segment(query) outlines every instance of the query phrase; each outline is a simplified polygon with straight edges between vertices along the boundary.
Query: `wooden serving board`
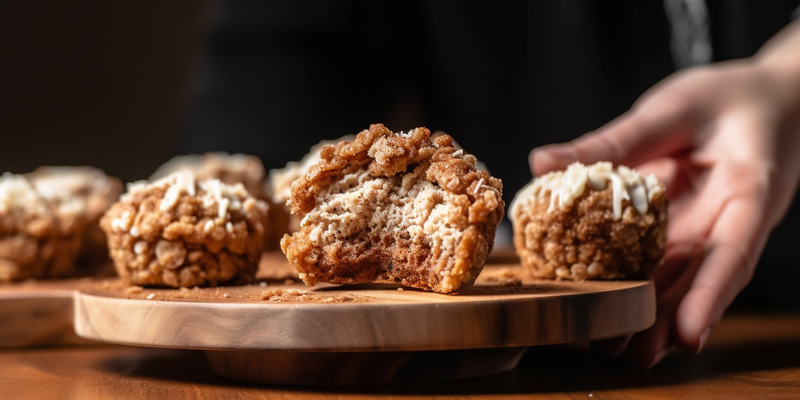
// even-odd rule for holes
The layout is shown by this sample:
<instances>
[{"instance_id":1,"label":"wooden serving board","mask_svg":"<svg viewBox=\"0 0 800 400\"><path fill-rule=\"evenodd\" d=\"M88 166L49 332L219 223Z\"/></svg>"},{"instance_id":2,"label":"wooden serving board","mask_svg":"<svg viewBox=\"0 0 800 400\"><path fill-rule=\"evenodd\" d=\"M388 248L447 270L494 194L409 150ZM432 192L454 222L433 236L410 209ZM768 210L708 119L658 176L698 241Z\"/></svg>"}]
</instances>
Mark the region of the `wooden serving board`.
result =
<instances>
[{"instance_id":1,"label":"wooden serving board","mask_svg":"<svg viewBox=\"0 0 800 400\"><path fill-rule=\"evenodd\" d=\"M445 295L388 285L324 286L309 288L297 281L272 280L249 286L191 289L126 288L119 280L85 281L41 285L41 289L0 287L0 318L5 322L0 329L0 341L6 345L26 345L49 336L31 332L54 330L28 320L32 314L40 316L39 321L58 321L58 332L66 332L70 321L79 337L96 341L141 346L206 350L213 369L220 375L234 379L266 383L299 384L358 384L461 379L512 370L528 346L585 341L619 336L647 329L654 322L656 309L654 285L649 281L605 281L581 282L530 280L518 264L488 265L474 287L457 295Z\"/></svg>"}]
</instances>

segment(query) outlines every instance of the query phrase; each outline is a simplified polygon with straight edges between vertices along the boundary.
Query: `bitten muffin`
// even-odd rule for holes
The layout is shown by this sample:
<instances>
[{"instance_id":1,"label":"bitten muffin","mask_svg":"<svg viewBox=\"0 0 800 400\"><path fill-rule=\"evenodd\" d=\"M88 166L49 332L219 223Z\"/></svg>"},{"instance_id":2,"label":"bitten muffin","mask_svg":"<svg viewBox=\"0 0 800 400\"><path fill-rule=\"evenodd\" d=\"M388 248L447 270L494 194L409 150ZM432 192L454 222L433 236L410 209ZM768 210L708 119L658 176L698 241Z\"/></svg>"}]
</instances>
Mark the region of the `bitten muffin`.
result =
<instances>
[{"instance_id":1,"label":"bitten muffin","mask_svg":"<svg viewBox=\"0 0 800 400\"><path fill-rule=\"evenodd\" d=\"M251 282L254 278L263 248L263 220L268 208L267 204L254 198L241 183L227 185L216 179L197 181L191 172L178 172L152 183L140 182L130 184L127 192L101 219L101 227L108 236L109 251L119 276L129 284L181 287L187 287Z\"/></svg>"},{"instance_id":2,"label":"bitten muffin","mask_svg":"<svg viewBox=\"0 0 800 400\"><path fill-rule=\"evenodd\" d=\"M73 272L75 262L81 243L82 234L86 225L86 205L82 199L60 193L48 200L37 191L24 176L5 173L0 179L0 281L13 281L34 278L53 278L69 276Z\"/></svg>"},{"instance_id":3,"label":"bitten muffin","mask_svg":"<svg viewBox=\"0 0 800 400\"><path fill-rule=\"evenodd\" d=\"M515 248L523 264L538 278L556 278L577 280L643 277L662 265L666 241L668 199L664 188L653 175L643 177L634 170L623 166L614 167L610 162L601 162L588 166L578 163L571 164L565 171L552 172L535 179L517 194L511 205L510 216L513 224Z\"/></svg>"},{"instance_id":4,"label":"bitten muffin","mask_svg":"<svg viewBox=\"0 0 800 400\"><path fill-rule=\"evenodd\" d=\"M85 218L87 222L83 235L79 258L79 262L91 264L109 259L106 237L99 227L99 220L105 212L119 197L122 191L122 185L120 180L114 177L108 176L102 171L96 168L87 166L63 167L43 166L25 175L41 196L51 201L62 201L66 198L79 198L85 202Z\"/></svg>"},{"instance_id":5,"label":"bitten muffin","mask_svg":"<svg viewBox=\"0 0 800 400\"><path fill-rule=\"evenodd\" d=\"M265 229L264 236L265 250L278 250L281 237L286 233L290 231L288 210L272 202L271 186L267 178L267 174L262 162L258 157L242 154L230 154L222 152L209 152L202 155L183 155L174 157L156 170L148 180L153 181L163 178L175 172L184 171L192 172L198 180L217 179L226 184L233 185L237 183L242 183L249 193L258 199L265 201L270 207L263 223Z\"/></svg>"},{"instance_id":6,"label":"bitten muffin","mask_svg":"<svg viewBox=\"0 0 800 400\"><path fill-rule=\"evenodd\" d=\"M429 129L418 128L405 133L393 133L381 124L376 124L358 134L352 143L346 141L323 147L318 163L292 185L289 207L301 218L300 231L283 237L281 248L304 282L310 286L318 282L345 284L373 282L395 283L445 294L473 284L493 246L496 228L504 213L501 181L475 168L475 157L453 147L451 138L445 134L431 141Z\"/></svg>"},{"instance_id":7,"label":"bitten muffin","mask_svg":"<svg viewBox=\"0 0 800 400\"><path fill-rule=\"evenodd\" d=\"M296 215L292 214L287 202L291 195L291 187L294 182L305 175L309 169L320 161L320 154L324 146L338 143L342 141L351 141L356 137L353 135L347 135L335 140L324 140L317 144L311 147L308 153L299 161L294 161L288 162L284 168L269 170L269 181L271 188L271 204L281 208L283 214L288 216L287 233L297 232L300 228L300 220Z\"/></svg>"}]
</instances>

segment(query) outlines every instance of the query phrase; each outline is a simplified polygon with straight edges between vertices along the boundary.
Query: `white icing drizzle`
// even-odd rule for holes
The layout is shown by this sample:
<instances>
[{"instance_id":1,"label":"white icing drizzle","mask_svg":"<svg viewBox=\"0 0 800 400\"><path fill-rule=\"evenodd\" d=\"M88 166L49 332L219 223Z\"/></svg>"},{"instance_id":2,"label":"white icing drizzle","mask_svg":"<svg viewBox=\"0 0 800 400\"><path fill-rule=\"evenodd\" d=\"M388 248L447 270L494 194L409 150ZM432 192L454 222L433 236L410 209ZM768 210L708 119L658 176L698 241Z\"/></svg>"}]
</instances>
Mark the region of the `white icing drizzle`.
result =
<instances>
[{"instance_id":1,"label":"white icing drizzle","mask_svg":"<svg viewBox=\"0 0 800 400\"><path fill-rule=\"evenodd\" d=\"M654 194L664 190L662 186L654 175L643 177L636 171L625 166L618 166L615 170L611 162L600 162L587 166L577 162L568 166L566 170L552 172L535 179L518 192L511 206L511 217L517 214L517 208L529 202L525 199L541 199L549 193L550 197L548 212L552 212L556 209L569 209L577 198L583 194L587 185L593 190L603 190L610 181L613 198L612 205L614 218L619 219L622 215L622 200L630 200L634 208L642 215L646 213Z\"/></svg>"}]
</instances>

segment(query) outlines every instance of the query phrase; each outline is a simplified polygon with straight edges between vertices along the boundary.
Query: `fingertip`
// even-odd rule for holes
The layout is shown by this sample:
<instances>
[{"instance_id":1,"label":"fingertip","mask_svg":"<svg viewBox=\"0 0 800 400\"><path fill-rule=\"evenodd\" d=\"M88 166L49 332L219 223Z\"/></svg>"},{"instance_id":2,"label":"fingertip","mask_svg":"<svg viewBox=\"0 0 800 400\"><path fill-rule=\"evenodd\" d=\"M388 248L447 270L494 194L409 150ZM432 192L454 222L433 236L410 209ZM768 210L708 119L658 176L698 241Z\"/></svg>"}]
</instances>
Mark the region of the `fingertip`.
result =
<instances>
[{"instance_id":1,"label":"fingertip","mask_svg":"<svg viewBox=\"0 0 800 400\"><path fill-rule=\"evenodd\" d=\"M702 350L705 346L707 342L711 332L711 326L707 327L705 331L701 334L700 339L699 347L698 348L697 353L701 352Z\"/></svg>"},{"instance_id":2,"label":"fingertip","mask_svg":"<svg viewBox=\"0 0 800 400\"><path fill-rule=\"evenodd\" d=\"M536 150L531 152L531 171L534 176L540 176L549 172L559 169L557 161L545 150Z\"/></svg>"},{"instance_id":3,"label":"fingertip","mask_svg":"<svg viewBox=\"0 0 800 400\"><path fill-rule=\"evenodd\" d=\"M682 328L680 323L675 326L677 339L676 343L681 350L695 354L700 353L705 346L711 333L712 328L711 324L702 329L699 334L686 328Z\"/></svg>"},{"instance_id":4,"label":"fingertip","mask_svg":"<svg viewBox=\"0 0 800 400\"><path fill-rule=\"evenodd\" d=\"M669 346L657 352L650 362L643 369L650 369L659 363L668 355L674 351L675 347L673 346Z\"/></svg>"},{"instance_id":5,"label":"fingertip","mask_svg":"<svg viewBox=\"0 0 800 400\"><path fill-rule=\"evenodd\" d=\"M711 313L709 310L713 303L713 298L709 298L708 294L694 289L689 292L681 302L676 315L676 319L674 327L674 335L676 340L676 344L683 350L692 353L698 353L703 347L710 331L711 321L708 320Z\"/></svg>"},{"instance_id":6,"label":"fingertip","mask_svg":"<svg viewBox=\"0 0 800 400\"><path fill-rule=\"evenodd\" d=\"M534 150L531 150L528 157L529 159L529 168L533 176L537 176L535 166L535 156L537 149L532 149Z\"/></svg>"},{"instance_id":7,"label":"fingertip","mask_svg":"<svg viewBox=\"0 0 800 400\"><path fill-rule=\"evenodd\" d=\"M529 156L529 162L532 172L536 177L552 171L565 169L570 164L577 160L577 156L572 149L564 145L547 145L532 150Z\"/></svg>"}]
</instances>

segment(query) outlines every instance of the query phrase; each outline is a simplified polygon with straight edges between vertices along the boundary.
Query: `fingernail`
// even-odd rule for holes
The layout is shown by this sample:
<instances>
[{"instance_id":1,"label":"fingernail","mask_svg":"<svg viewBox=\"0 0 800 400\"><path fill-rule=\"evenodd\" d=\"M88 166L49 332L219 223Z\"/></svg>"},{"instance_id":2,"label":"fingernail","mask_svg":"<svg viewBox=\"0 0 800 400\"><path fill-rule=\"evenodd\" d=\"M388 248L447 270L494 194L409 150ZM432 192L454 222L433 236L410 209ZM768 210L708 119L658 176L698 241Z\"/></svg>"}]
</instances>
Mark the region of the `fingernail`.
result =
<instances>
[{"instance_id":1,"label":"fingernail","mask_svg":"<svg viewBox=\"0 0 800 400\"><path fill-rule=\"evenodd\" d=\"M656 354L652 362L646 369L649 369L653 367L663 360L668 354L672 352L673 347L668 347L664 349L663 349Z\"/></svg>"},{"instance_id":2,"label":"fingernail","mask_svg":"<svg viewBox=\"0 0 800 400\"><path fill-rule=\"evenodd\" d=\"M535 177L542 173L547 172L553 169L562 169L576 160L572 150L563 148L546 146L543 148L533 149L531 156L531 168ZM545 168L542 170L537 170L537 166L540 168Z\"/></svg>"},{"instance_id":3,"label":"fingernail","mask_svg":"<svg viewBox=\"0 0 800 400\"><path fill-rule=\"evenodd\" d=\"M711 329L709 326L705 331L701 334L699 342L699 346L696 353L700 353L704 347L710 335Z\"/></svg>"},{"instance_id":4,"label":"fingernail","mask_svg":"<svg viewBox=\"0 0 800 400\"><path fill-rule=\"evenodd\" d=\"M531 160L531 168L534 175L538 175L538 171L534 169L536 169L536 165L539 164L540 166L543 164L548 166L557 163L557 159L556 159L551 156L545 151L535 150L532 155Z\"/></svg>"},{"instance_id":5,"label":"fingernail","mask_svg":"<svg viewBox=\"0 0 800 400\"><path fill-rule=\"evenodd\" d=\"M627 347L632 337L632 336L628 335L624 340L620 341L617 346L610 350L608 356L611 358L615 358L621 355L623 352Z\"/></svg>"}]
</instances>

